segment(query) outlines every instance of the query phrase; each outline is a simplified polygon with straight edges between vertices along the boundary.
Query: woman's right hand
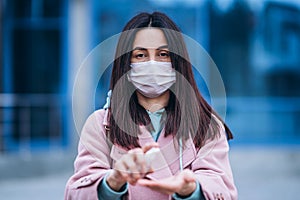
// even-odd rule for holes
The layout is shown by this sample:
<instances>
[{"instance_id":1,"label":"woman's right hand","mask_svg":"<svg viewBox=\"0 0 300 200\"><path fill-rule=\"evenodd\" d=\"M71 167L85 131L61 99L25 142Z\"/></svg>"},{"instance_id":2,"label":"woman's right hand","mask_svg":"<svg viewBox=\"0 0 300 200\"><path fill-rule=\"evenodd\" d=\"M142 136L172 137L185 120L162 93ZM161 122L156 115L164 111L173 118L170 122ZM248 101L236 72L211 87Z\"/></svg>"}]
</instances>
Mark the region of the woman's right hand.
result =
<instances>
[{"instance_id":1,"label":"woman's right hand","mask_svg":"<svg viewBox=\"0 0 300 200\"><path fill-rule=\"evenodd\" d=\"M115 167L112 172L108 176L106 180L111 189L116 190L114 191L119 191L123 185L127 182L128 182L133 185L135 185L138 180L144 177L147 173L151 172L151 167L150 170L145 159L145 153L149 150L154 147L158 147L158 144L153 142L154 143L147 143L144 147L140 148L136 148L128 151L128 153L122 156L120 160L116 161L115 166Z\"/></svg>"}]
</instances>

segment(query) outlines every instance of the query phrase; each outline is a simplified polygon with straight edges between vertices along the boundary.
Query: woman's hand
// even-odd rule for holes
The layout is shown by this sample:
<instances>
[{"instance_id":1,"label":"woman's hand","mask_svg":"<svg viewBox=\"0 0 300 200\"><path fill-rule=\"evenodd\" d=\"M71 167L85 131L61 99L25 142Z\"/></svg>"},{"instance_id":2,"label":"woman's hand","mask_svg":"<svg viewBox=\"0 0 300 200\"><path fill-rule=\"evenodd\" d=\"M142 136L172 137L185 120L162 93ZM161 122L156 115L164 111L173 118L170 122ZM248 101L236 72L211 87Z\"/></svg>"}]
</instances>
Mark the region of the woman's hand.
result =
<instances>
[{"instance_id":1,"label":"woman's hand","mask_svg":"<svg viewBox=\"0 0 300 200\"><path fill-rule=\"evenodd\" d=\"M143 148L136 148L128 151L128 153L122 156L120 160L119 160L115 163L115 167L112 172L108 176L106 180L108 185L115 191L119 191L123 185L127 182L128 182L133 185L135 185L138 180L144 177L147 173L151 172L151 169L147 166L145 158L145 153L149 150L154 147L158 147L158 143L148 143L150 144L146 144Z\"/></svg>"},{"instance_id":2,"label":"woman's hand","mask_svg":"<svg viewBox=\"0 0 300 200\"><path fill-rule=\"evenodd\" d=\"M138 184L145 186L159 192L167 194L171 194L176 193L181 196L188 196L194 192L196 188L196 180L192 171L190 170L184 170L178 174L167 178L156 181L153 180L143 179L138 180Z\"/></svg>"}]
</instances>

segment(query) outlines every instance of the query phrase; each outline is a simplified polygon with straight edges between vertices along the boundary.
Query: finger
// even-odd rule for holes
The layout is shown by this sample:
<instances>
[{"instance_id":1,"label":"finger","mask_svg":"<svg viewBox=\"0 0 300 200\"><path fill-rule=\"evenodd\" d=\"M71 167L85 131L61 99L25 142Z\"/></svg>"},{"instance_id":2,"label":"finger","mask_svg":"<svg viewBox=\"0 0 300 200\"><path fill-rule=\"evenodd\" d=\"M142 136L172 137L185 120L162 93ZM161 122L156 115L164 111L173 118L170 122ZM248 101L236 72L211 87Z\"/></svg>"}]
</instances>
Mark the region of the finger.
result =
<instances>
[{"instance_id":1,"label":"finger","mask_svg":"<svg viewBox=\"0 0 300 200\"><path fill-rule=\"evenodd\" d=\"M135 155L135 160L137 167L138 170L142 177L143 176L147 173L147 166L145 156L142 150L143 149L139 149L142 151L136 154Z\"/></svg>"},{"instance_id":2,"label":"finger","mask_svg":"<svg viewBox=\"0 0 300 200\"><path fill-rule=\"evenodd\" d=\"M137 183L144 186L156 188L160 188L166 190L173 190L173 186L171 182L170 184L170 181L159 181L144 179L139 179Z\"/></svg>"},{"instance_id":3,"label":"finger","mask_svg":"<svg viewBox=\"0 0 300 200\"><path fill-rule=\"evenodd\" d=\"M139 165L143 164L144 160L144 153L142 149L140 148L135 148L137 149L133 149L128 152L129 155L133 161L134 162L138 165Z\"/></svg>"},{"instance_id":4,"label":"finger","mask_svg":"<svg viewBox=\"0 0 300 200\"><path fill-rule=\"evenodd\" d=\"M130 164L134 165L135 171L133 171L131 172L138 173L146 173L144 172L146 167L145 168L146 163L145 161L144 154L143 150L140 148L135 148L137 149L133 149L128 152L128 153L130 157L130 159L134 162L130 163Z\"/></svg>"},{"instance_id":5,"label":"finger","mask_svg":"<svg viewBox=\"0 0 300 200\"><path fill-rule=\"evenodd\" d=\"M136 179L140 178L140 173L136 164L133 160L129 160L127 161L126 162L126 172L131 179Z\"/></svg>"},{"instance_id":6,"label":"finger","mask_svg":"<svg viewBox=\"0 0 300 200\"><path fill-rule=\"evenodd\" d=\"M152 167L148 168L147 166L146 171L147 169L146 175L154 172L154 169Z\"/></svg>"},{"instance_id":7,"label":"finger","mask_svg":"<svg viewBox=\"0 0 300 200\"><path fill-rule=\"evenodd\" d=\"M172 190L167 188L163 188L156 186L146 186L152 190L165 194L170 195L176 193Z\"/></svg>"},{"instance_id":8,"label":"finger","mask_svg":"<svg viewBox=\"0 0 300 200\"><path fill-rule=\"evenodd\" d=\"M117 162L115 166L115 170L119 173L116 173L121 176L125 179L127 180L128 178L127 168L126 164L122 161L118 162Z\"/></svg>"},{"instance_id":9,"label":"finger","mask_svg":"<svg viewBox=\"0 0 300 200\"><path fill-rule=\"evenodd\" d=\"M143 152L145 153L152 148L157 147L158 148L159 147L158 143L154 142L150 142L152 143L146 143L142 148Z\"/></svg>"},{"instance_id":10,"label":"finger","mask_svg":"<svg viewBox=\"0 0 300 200\"><path fill-rule=\"evenodd\" d=\"M143 162L144 162L143 159L144 154L142 150L143 149L138 148L129 151L125 159L125 163L127 168L127 170L129 177L129 182L131 183L135 183L137 180L138 179L142 177L143 170L145 170L142 168L145 168Z\"/></svg>"},{"instance_id":11,"label":"finger","mask_svg":"<svg viewBox=\"0 0 300 200\"><path fill-rule=\"evenodd\" d=\"M145 186L149 186L154 184L153 181L146 179L140 179L136 182L140 185Z\"/></svg>"},{"instance_id":12,"label":"finger","mask_svg":"<svg viewBox=\"0 0 300 200\"><path fill-rule=\"evenodd\" d=\"M186 169L188 170L184 170L182 173L183 178L186 183L187 181L187 183L196 181L196 179L194 173L190 170Z\"/></svg>"}]
</instances>

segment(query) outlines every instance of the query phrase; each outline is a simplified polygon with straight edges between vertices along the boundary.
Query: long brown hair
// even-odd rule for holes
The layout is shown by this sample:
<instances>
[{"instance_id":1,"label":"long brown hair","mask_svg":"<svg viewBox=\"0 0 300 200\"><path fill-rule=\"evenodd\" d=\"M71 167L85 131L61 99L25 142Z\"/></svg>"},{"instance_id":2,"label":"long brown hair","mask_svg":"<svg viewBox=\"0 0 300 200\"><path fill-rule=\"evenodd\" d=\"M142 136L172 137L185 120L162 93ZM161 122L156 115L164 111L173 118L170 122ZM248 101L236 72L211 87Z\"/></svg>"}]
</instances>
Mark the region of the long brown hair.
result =
<instances>
[{"instance_id":1,"label":"long brown hair","mask_svg":"<svg viewBox=\"0 0 300 200\"><path fill-rule=\"evenodd\" d=\"M165 136L172 135L178 139L182 138L186 140L189 137L193 137L195 146L199 148L203 146L207 140L216 138L220 133L220 125L224 125L228 139L233 139L232 134L228 127L201 95L197 87L192 70L192 66L189 61L187 50L182 36L178 27L169 17L162 13L158 12L151 13L143 13L139 14L132 18L126 25L123 30L118 43L111 77L110 87L114 94L111 103L109 110L109 129L107 137L113 143L128 149L139 147L138 135L140 130L138 125L148 125L151 121L146 111L139 103L136 95L134 91L134 87L126 78L122 78L130 69L132 48L136 32L141 28L150 27L154 27L159 28L163 31L167 41L172 65L178 73L182 75L181 77L177 75L176 82L172 87L168 104L166 108ZM189 83L195 95L196 99L190 98L188 91L182 88L183 79ZM121 85L121 89L114 93L114 90L117 84ZM115 118L121 119L116 123ZM135 124L131 124L132 120Z\"/></svg>"}]
</instances>

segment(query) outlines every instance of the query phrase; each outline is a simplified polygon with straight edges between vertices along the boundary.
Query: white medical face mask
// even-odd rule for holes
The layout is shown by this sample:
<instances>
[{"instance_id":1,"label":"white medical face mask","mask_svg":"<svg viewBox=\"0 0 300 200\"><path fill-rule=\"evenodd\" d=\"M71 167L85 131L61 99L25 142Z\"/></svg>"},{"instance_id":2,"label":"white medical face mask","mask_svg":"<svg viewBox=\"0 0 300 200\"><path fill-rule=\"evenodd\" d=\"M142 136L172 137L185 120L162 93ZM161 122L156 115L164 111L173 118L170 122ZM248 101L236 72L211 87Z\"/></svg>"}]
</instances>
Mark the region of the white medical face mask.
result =
<instances>
[{"instance_id":1,"label":"white medical face mask","mask_svg":"<svg viewBox=\"0 0 300 200\"><path fill-rule=\"evenodd\" d=\"M136 88L140 93L149 98L154 98L159 96L162 94L174 84L176 80L176 75L175 71L172 67L171 62L159 62L151 60L152 61L133 63L130 65L131 69L128 74L128 79Z\"/></svg>"}]
</instances>

